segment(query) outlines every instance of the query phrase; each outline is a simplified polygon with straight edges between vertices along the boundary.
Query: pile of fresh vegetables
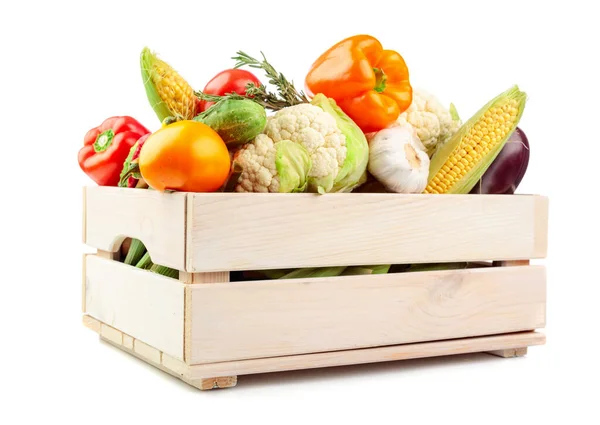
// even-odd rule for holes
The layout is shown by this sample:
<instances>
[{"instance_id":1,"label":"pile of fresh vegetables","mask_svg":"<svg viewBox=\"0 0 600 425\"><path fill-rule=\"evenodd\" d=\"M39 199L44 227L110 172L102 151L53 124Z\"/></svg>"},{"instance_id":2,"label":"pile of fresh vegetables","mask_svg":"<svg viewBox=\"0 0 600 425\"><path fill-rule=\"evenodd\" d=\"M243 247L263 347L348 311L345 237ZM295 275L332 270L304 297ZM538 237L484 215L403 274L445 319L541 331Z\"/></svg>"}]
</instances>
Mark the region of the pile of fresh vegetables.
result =
<instances>
[{"instance_id":1,"label":"pile of fresh vegetables","mask_svg":"<svg viewBox=\"0 0 600 425\"><path fill-rule=\"evenodd\" d=\"M236 64L213 77L201 91L195 89L167 63L145 47L140 54L141 75L149 103L159 120L161 126L154 132L130 116L110 117L87 133L78 158L81 169L98 185L155 190L159 191L309 193L387 192L411 194L513 194L523 178L529 161L529 142L522 129L517 127L526 104L526 94L514 86L487 101L475 114L463 122L454 105L444 106L432 93L412 87L406 62L398 52L384 48L376 38L368 35L356 35L340 41L316 58L305 77L304 92L271 65L263 54L260 60L240 51L232 58ZM246 277L283 278L364 273L385 273L410 269L408 265L387 265L248 272ZM177 271L153 264L141 241L133 240L123 247L123 262L177 278ZM263 70L267 84L252 72L242 67Z\"/></svg>"}]
</instances>

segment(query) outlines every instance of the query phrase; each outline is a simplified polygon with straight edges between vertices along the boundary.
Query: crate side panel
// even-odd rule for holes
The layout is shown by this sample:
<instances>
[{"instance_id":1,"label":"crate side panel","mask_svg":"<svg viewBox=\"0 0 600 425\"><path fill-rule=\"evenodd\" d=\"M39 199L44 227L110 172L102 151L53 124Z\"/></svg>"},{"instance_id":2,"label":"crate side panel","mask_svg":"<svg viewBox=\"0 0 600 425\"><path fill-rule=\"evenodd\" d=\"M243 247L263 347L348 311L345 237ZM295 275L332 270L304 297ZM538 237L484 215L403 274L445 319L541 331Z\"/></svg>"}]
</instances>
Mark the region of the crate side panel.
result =
<instances>
[{"instance_id":1,"label":"crate side panel","mask_svg":"<svg viewBox=\"0 0 600 425\"><path fill-rule=\"evenodd\" d=\"M185 225L186 193L160 193L152 190L109 187L86 187L85 243L100 250L115 252L119 249L121 242L127 237L140 239L148 249L154 262L180 270L185 270Z\"/></svg>"},{"instance_id":2,"label":"crate side panel","mask_svg":"<svg viewBox=\"0 0 600 425\"><path fill-rule=\"evenodd\" d=\"M86 258L86 314L110 326L178 359L183 360L184 328L184 285L176 280L120 263L89 254Z\"/></svg>"},{"instance_id":3,"label":"crate side panel","mask_svg":"<svg viewBox=\"0 0 600 425\"><path fill-rule=\"evenodd\" d=\"M538 257L545 239L536 236L536 232L544 231L545 226L536 226L536 196L440 195L362 194L329 194L322 196L310 194L225 194L190 194L187 243L188 262L187 271L194 272L229 270L251 270L342 265L381 264L529 259Z\"/></svg>"},{"instance_id":4,"label":"crate side panel","mask_svg":"<svg viewBox=\"0 0 600 425\"><path fill-rule=\"evenodd\" d=\"M235 282L224 285L199 285L191 288L191 347L190 364L351 349L532 330L545 326L545 270L543 266L514 267L405 273L381 275L252 282Z\"/></svg>"},{"instance_id":5,"label":"crate side panel","mask_svg":"<svg viewBox=\"0 0 600 425\"><path fill-rule=\"evenodd\" d=\"M194 365L190 367L188 374L191 379L199 379L203 377L212 376L244 375L306 369L403 360L410 359L453 355L478 352L485 352L491 350L523 349L523 347L542 345L546 343L546 337L543 333L535 332L521 332L515 333L438 341L339 351L234 361Z\"/></svg>"}]
</instances>

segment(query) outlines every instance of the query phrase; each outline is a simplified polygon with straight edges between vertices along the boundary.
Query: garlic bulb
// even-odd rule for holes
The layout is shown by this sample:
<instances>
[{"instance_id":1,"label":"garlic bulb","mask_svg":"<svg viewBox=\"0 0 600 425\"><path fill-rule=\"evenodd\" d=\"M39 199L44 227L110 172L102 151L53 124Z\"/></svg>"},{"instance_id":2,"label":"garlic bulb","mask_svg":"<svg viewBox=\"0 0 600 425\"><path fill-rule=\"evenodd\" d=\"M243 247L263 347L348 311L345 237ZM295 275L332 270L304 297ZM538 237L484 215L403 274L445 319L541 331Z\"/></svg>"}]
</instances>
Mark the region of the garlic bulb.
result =
<instances>
[{"instance_id":1,"label":"garlic bulb","mask_svg":"<svg viewBox=\"0 0 600 425\"><path fill-rule=\"evenodd\" d=\"M426 187L428 179L430 159L413 128L406 126L395 126L378 131L369 138L369 154L368 171L390 191L398 193L422 193Z\"/></svg>"}]
</instances>

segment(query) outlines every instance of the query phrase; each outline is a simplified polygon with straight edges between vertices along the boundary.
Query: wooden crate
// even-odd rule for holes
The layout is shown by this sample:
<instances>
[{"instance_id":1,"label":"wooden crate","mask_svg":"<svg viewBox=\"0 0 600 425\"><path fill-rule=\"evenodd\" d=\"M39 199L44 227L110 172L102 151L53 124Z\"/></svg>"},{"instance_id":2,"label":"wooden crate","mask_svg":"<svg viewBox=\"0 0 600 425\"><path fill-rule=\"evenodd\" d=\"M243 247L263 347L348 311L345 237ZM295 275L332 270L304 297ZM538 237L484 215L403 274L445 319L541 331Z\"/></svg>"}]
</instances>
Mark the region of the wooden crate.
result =
<instances>
[{"instance_id":1,"label":"wooden crate","mask_svg":"<svg viewBox=\"0 0 600 425\"><path fill-rule=\"evenodd\" d=\"M529 264L531 259L545 259L547 248L548 198L534 195L483 195L313 194L164 193L150 190L87 186L84 190L84 243L97 249L97 254L84 254L83 323L100 334L102 339L201 389L235 386L239 375L477 352L487 352L506 357L525 355L528 346L544 344L546 297L545 266ZM443 263L461 261L482 262L478 268L300 279L230 281L230 272L283 268L386 264ZM154 262L180 270L178 280L117 262L120 244L128 237L140 239L146 246Z\"/></svg>"}]
</instances>

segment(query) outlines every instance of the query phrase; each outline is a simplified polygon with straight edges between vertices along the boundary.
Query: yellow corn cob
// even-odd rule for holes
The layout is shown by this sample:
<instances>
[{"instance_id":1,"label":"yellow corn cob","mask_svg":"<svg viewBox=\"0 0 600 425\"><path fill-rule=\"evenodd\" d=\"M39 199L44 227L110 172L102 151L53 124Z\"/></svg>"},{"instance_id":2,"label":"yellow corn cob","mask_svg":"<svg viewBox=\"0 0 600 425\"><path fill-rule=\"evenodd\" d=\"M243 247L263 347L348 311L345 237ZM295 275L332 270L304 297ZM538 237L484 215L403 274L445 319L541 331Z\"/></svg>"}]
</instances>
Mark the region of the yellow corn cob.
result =
<instances>
[{"instance_id":1,"label":"yellow corn cob","mask_svg":"<svg viewBox=\"0 0 600 425\"><path fill-rule=\"evenodd\" d=\"M195 95L193 89L188 82L167 63L159 58L146 47L142 50L140 61L143 81L148 99L153 109L161 122L168 117L174 117L178 119L193 119L199 112L199 101Z\"/></svg>"},{"instance_id":2,"label":"yellow corn cob","mask_svg":"<svg viewBox=\"0 0 600 425\"><path fill-rule=\"evenodd\" d=\"M526 98L526 93L520 91L517 85L497 96L485 105L458 130L432 157L428 183L424 191L426 194L468 193L479 180L496 157L510 136L516 128L524 109Z\"/></svg>"}]
</instances>

